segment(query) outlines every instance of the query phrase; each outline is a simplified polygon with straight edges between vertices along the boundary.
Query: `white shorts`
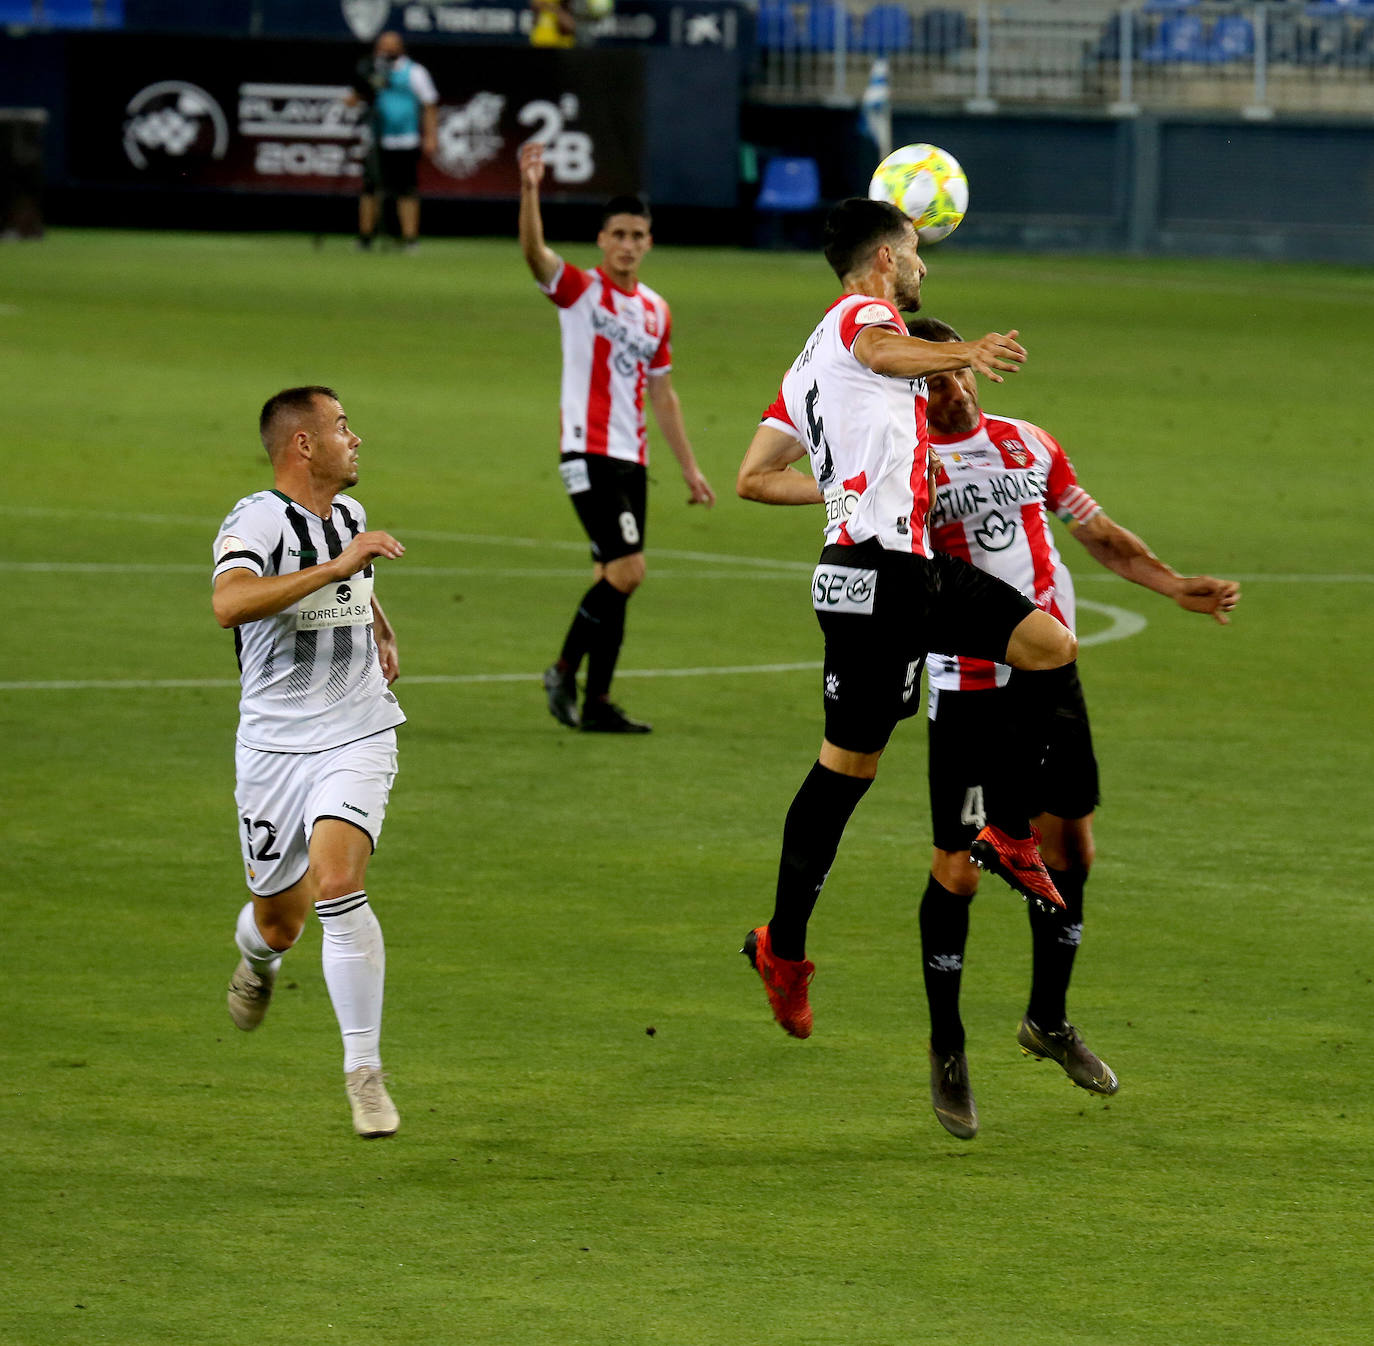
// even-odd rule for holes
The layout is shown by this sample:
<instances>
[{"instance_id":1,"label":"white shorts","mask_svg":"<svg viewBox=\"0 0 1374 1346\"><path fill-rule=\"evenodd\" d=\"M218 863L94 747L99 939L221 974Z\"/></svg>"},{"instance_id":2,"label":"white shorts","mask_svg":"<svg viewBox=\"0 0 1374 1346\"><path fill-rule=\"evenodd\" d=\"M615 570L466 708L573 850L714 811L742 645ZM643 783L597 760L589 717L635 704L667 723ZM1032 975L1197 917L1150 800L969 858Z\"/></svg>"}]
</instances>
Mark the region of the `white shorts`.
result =
<instances>
[{"instance_id":1,"label":"white shorts","mask_svg":"<svg viewBox=\"0 0 1374 1346\"><path fill-rule=\"evenodd\" d=\"M369 836L374 850L381 832L390 791L397 771L397 740L393 728L335 748L304 754L260 751L237 743L235 800L248 889L258 897L271 897L298 883L308 870L310 833L318 820L332 817L353 824Z\"/></svg>"}]
</instances>

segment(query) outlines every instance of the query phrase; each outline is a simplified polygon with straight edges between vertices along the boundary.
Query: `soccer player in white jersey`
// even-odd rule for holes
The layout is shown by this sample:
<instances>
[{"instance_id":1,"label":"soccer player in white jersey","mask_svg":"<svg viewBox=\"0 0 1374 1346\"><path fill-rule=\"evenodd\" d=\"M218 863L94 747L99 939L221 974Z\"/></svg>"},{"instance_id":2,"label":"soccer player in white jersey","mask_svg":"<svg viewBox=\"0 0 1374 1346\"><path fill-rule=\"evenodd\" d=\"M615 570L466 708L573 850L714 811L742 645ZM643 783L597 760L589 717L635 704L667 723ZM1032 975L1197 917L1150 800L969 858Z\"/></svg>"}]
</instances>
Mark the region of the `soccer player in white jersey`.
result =
<instances>
[{"instance_id":1,"label":"soccer player in white jersey","mask_svg":"<svg viewBox=\"0 0 1374 1346\"><path fill-rule=\"evenodd\" d=\"M671 315L665 299L638 281L639 266L652 245L650 212L638 197L618 196L607 203L596 242L602 253L601 265L589 272L569 265L545 244L539 193L544 171L542 144L530 142L521 149L519 236L524 258L541 289L558 308L562 344L560 475L591 544L593 582L580 601L559 656L543 677L549 711L563 724L589 732L644 733L652 726L627 716L608 697L623 638L627 602L645 577L644 543L648 452L645 391L660 429L679 464L691 504L713 505L715 494L697 465L671 378ZM576 676L584 655L589 660L582 709L578 710Z\"/></svg>"},{"instance_id":2,"label":"soccer player in white jersey","mask_svg":"<svg viewBox=\"0 0 1374 1346\"><path fill-rule=\"evenodd\" d=\"M929 776L934 848L930 877L920 908L924 976L931 1021L932 1105L941 1124L958 1138L972 1138L978 1130L958 1003L970 905L978 886L978 869L969 863L971 844L997 791L1006 789L1004 743L1017 719L1029 713L1025 685L1039 680L1040 732L1033 800L1039 848L1066 907L1029 909L1033 953L1030 998L1016 1037L1027 1055L1056 1061L1076 1085L1107 1095L1119 1087L1115 1073L1090 1050L1067 1018L1066 994L1082 932L1084 887L1095 855L1091 818L1098 801L1098 770L1076 663L1047 673L1025 674L998 662L933 654L928 663ZM1239 598L1238 584L1208 576L1182 576L1159 560L1139 538L1110 519L1078 482L1072 463L1054 437L1025 420L983 414L974 373L965 369L928 378L930 439L941 461L931 521L933 546L1004 579L1071 628L1075 621L1073 581L1055 545L1047 514L1057 514L1093 559L1115 573L1224 624ZM917 319L909 330L930 342L959 342L959 333L938 319Z\"/></svg>"},{"instance_id":3,"label":"soccer player in white jersey","mask_svg":"<svg viewBox=\"0 0 1374 1346\"><path fill-rule=\"evenodd\" d=\"M391 534L367 529L364 507L342 490L358 481L358 439L332 389L315 386L284 390L263 405L259 429L273 469L274 487L241 500L221 525L214 544L213 611L222 628L233 628L242 686L236 748L238 830L251 899L240 911L234 936L241 956L228 987L228 1008L236 1027L249 1032L262 1023L284 955L298 939L312 906L321 923L323 974L343 1037L345 1084L357 1133L365 1137L391 1136L400 1122L382 1079L380 1045L385 959L382 933L364 888L367 863L379 839L396 767L396 727L406 719L390 687L399 672L396 637L373 591L375 560L399 558L405 549Z\"/></svg>"},{"instance_id":4,"label":"soccer player in white jersey","mask_svg":"<svg viewBox=\"0 0 1374 1346\"><path fill-rule=\"evenodd\" d=\"M1026 355L1014 336L991 333L971 343L932 343L911 337L899 312L917 310L925 267L911 220L890 204L855 198L840 203L827 218L825 254L843 288L790 367L742 462L736 489L746 498L777 504L825 504L825 544L812 579L812 600L825 640L823 683L825 730L819 758L794 799L785 823L774 914L768 924L748 932L743 951L763 979L776 1020L792 1036L809 1037L813 1022L807 989L815 967L805 956L805 930L848 820L876 773L879 758L897 723L918 710L920 668L929 649L1002 660L1024 669L1058 668L1074 658L1077 643L1069 628L1013 588L961 561L932 554L926 526L930 491L925 379L968 366L996 380L1019 367ZM975 856L1034 902L1061 903L1035 849L1024 801L1001 798L975 843ZM809 454L810 477L791 467Z\"/></svg>"}]
</instances>

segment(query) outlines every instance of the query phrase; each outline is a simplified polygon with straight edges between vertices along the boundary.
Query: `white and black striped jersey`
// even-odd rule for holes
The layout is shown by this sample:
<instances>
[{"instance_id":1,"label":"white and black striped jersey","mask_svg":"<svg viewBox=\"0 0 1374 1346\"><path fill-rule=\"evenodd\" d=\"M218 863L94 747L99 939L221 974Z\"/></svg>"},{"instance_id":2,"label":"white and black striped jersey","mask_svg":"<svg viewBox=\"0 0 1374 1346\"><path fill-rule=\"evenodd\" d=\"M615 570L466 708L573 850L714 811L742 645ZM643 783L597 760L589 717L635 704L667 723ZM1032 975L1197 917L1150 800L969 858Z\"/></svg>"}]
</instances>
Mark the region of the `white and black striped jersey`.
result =
<instances>
[{"instance_id":1,"label":"white and black striped jersey","mask_svg":"<svg viewBox=\"0 0 1374 1346\"><path fill-rule=\"evenodd\" d=\"M405 717L382 675L372 628L372 564L342 582L329 582L286 611L238 626L234 632L242 686L238 740L249 747L266 751L309 753L335 747L404 723ZM366 530L365 510L346 494L334 497L329 518L323 519L275 489L256 493L238 502L219 529L214 545L214 578L239 567L261 577L295 573L341 553L353 537Z\"/></svg>"}]
</instances>

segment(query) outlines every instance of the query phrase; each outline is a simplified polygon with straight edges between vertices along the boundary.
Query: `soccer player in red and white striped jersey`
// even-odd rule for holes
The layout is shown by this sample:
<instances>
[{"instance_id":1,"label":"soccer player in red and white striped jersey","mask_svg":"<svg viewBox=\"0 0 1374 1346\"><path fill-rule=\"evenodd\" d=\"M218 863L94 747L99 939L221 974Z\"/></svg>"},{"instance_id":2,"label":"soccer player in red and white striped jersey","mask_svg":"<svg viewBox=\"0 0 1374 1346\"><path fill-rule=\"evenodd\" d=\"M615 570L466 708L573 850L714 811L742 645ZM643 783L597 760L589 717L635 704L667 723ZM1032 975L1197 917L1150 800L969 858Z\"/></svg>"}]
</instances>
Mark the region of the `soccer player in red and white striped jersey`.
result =
<instances>
[{"instance_id":1,"label":"soccer player in red and white striped jersey","mask_svg":"<svg viewBox=\"0 0 1374 1346\"><path fill-rule=\"evenodd\" d=\"M560 402L560 476L591 542L594 583L581 599L558 659L543 675L550 713L567 726L595 732L647 732L651 726L627 716L609 700L610 684L622 642L627 601L645 577L644 546L648 452L646 400L681 469L690 504L713 505L715 494L697 465L671 378L671 314L665 299L638 280L639 267L652 244L649 210L638 197L615 197L607 204L597 242L603 261L589 272L569 265L545 244L539 193L544 171L541 144L531 141L522 148L519 235L524 257L537 283L558 309L563 357ZM589 662L582 709L578 711L576 674L585 654Z\"/></svg>"},{"instance_id":2,"label":"soccer player in red and white striped jersey","mask_svg":"<svg viewBox=\"0 0 1374 1346\"><path fill-rule=\"evenodd\" d=\"M1117 1089L1116 1075L1087 1047L1067 1019L1066 995L1082 931L1084 886L1095 855L1091 818L1098 801L1098 773L1077 665L1029 675L987 660L933 654L929 661L929 778L934 840L932 871L920 908L924 974L931 1019L931 1055L968 1076L958 999L971 900L979 883L969 848L995 792L1007 789L1008 747L1020 722L1037 717L1034 793L1040 849L1065 908L1030 908L1033 949L1032 987L1018 1039L1026 1054L1055 1060L1080 1087L1108 1095ZM1239 597L1239 585L1207 576L1182 576L1160 561L1140 539L1111 520L1083 487L1059 442L1028 420L984 414L972 369L932 375L927 381L930 440L940 459L931 519L934 546L1012 584L1038 607L1074 626L1074 589L1049 527L1048 514L1056 513L1095 560L1119 575L1225 624ZM932 1090L936 1116L951 1133L969 1139L978 1127L970 1092L966 1110L950 1110ZM933 342L960 342L957 331L936 319L917 319L912 333Z\"/></svg>"},{"instance_id":3,"label":"soccer player in red and white striped jersey","mask_svg":"<svg viewBox=\"0 0 1374 1346\"><path fill-rule=\"evenodd\" d=\"M826 643L822 687L826 727L818 760L793 800L786 819L773 918L747 934L744 951L764 981L777 1020L793 1037L808 1037L812 1028L807 986L814 967L804 956L807 924L849 818L876 774L879 759L897 723L919 710L919 671L929 649L1003 659L1022 669L1050 669L1072 660L1076 641L1067 628L1012 587L958 560L932 555L927 536L929 489L925 397L928 377L970 365L993 378L1018 368L1026 355L1012 332L952 346L912 338L899 313L918 309L925 268L911 220L887 203L854 198L836 205L827 220L826 257L843 287L792 363L748 450L737 479L739 495L769 504L825 504L825 544L812 579L812 602ZM979 841L984 861L1034 901L1059 902L1032 842L1026 810L1012 800L990 821ZM806 456L811 461L809 477L791 466Z\"/></svg>"}]
</instances>

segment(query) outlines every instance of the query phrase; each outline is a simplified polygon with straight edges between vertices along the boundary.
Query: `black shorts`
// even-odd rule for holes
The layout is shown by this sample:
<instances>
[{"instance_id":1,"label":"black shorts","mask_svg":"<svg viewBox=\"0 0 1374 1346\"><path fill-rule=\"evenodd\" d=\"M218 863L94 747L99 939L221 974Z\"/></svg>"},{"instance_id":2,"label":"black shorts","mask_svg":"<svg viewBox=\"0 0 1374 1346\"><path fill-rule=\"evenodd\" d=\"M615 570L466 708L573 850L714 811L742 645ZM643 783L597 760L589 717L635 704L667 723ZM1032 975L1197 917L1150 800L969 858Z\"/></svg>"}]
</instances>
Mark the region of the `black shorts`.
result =
<instances>
[{"instance_id":1,"label":"black shorts","mask_svg":"<svg viewBox=\"0 0 1374 1346\"><path fill-rule=\"evenodd\" d=\"M826 546L812 577L812 600L825 640L823 687L826 739L836 747L865 754L883 749L898 721L916 714L920 704L920 671L928 650L1001 661L1012 632L1034 607L1017 589L961 560L942 554L929 558L887 550L874 540L854 546Z\"/></svg>"},{"instance_id":2,"label":"black shorts","mask_svg":"<svg viewBox=\"0 0 1374 1346\"><path fill-rule=\"evenodd\" d=\"M418 187L419 148L403 149L382 149L374 143L364 158L362 192L368 195L382 193L393 198L415 197Z\"/></svg>"},{"instance_id":3,"label":"black shorts","mask_svg":"<svg viewBox=\"0 0 1374 1346\"><path fill-rule=\"evenodd\" d=\"M1024 705L1010 687L973 691L940 690L932 694L929 727L929 788L934 846L951 853L967 850L977 832L986 823L985 800L996 792L1008 790L1003 773L1011 767L1006 747L1016 730L1008 721ZM1082 688L1076 668L1071 668L1062 682L1054 709L1044 727L1045 738L1039 768L1030 787L1030 811L1074 820L1091 814L1099 802L1099 776Z\"/></svg>"},{"instance_id":4,"label":"black shorts","mask_svg":"<svg viewBox=\"0 0 1374 1346\"><path fill-rule=\"evenodd\" d=\"M647 497L647 470L645 466L598 454L568 454L560 459L560 474L580 521L590 540L592 561L602 564L643 551Z\"/></svg>"}]
</instances>

